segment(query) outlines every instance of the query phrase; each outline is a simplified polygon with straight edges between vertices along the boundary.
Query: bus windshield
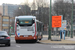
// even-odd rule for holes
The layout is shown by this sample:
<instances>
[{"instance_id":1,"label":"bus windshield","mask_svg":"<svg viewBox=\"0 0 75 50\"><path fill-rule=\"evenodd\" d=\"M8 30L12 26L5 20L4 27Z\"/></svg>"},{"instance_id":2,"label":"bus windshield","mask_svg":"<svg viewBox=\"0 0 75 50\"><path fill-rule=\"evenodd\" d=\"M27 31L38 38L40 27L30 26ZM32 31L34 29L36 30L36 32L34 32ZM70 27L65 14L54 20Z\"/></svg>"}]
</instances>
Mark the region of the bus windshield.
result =
<instances>
[{"instance_id":1,"label":"bus windshield","mask_svg":"<svg viewBox=\"0 0 75 50\"><path fill-rule=\"evenodd\" d=\"M19 22L18 25L23 26L32 26L32 25L34 22L35 21L31 18L21 18L17 20Z\"/></svg>"}]
</instances>

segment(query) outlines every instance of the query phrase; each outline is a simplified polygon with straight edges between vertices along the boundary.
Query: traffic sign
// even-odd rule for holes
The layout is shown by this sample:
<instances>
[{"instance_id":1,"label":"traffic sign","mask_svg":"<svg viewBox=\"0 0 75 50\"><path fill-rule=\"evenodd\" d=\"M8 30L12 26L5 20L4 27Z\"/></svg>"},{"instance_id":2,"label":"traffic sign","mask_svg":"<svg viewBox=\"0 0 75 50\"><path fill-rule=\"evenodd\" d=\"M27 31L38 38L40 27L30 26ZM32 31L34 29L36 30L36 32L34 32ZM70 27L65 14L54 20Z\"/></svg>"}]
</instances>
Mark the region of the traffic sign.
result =
<instances>
[{"instance_id":1,"label":"traffic sign","mask_svg":"<svg viewBox=\"0 0 75 50\"><path fill-rule=\"evenodd\" d=\"M61 16L52 16L52 27L61 27L61 20L62 22Z\"/></svg>"},{"instance_id":2,"label":"traffic sign","mask_svg":"<svg viewBox=\"0 0 75 50\"><path fill-rule=\"evenodd\" d=\"M11 29L13 28L12 26Z\"/></svg>"},{"instance_id":3,"label":"traffic sign","mask_svg":"<svg viewBox=\"0 0 75 50\"><path fill-rule=\"evenodd\" d=\"M67 21L66 20L62 20L62 26L58 29L62 30L66 30Z\"/></svg>"},{"instance_id":4,"label":"traffic sign","mask_svg":"<svg viewBox=\"0 0 75 50\"><path fill-rule=\"evenodd\" d=\"M21 33L18 33L18 37L20 34Z\"/></svg>"}]
</instances>

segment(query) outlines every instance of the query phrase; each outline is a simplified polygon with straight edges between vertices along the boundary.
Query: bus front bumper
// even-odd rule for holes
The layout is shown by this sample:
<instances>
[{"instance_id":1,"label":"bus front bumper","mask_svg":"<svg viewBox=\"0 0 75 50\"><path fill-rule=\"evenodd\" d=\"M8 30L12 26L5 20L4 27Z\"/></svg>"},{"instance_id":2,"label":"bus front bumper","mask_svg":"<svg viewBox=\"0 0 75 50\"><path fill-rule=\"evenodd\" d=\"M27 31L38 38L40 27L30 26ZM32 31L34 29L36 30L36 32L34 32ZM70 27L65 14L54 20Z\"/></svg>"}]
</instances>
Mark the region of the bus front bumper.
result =
<instances>
[{"instance_id":1,"label":"bus front bumper","mask_svg":"<svg viewBox=\"0 0 75 50\"><path fill-rule=\"evenodd\" d=\"M37 36L33 37L35 36L27 37L19 37L15 36L15 40L36 40L37 38Z\"/></svg>"}]
</instances>

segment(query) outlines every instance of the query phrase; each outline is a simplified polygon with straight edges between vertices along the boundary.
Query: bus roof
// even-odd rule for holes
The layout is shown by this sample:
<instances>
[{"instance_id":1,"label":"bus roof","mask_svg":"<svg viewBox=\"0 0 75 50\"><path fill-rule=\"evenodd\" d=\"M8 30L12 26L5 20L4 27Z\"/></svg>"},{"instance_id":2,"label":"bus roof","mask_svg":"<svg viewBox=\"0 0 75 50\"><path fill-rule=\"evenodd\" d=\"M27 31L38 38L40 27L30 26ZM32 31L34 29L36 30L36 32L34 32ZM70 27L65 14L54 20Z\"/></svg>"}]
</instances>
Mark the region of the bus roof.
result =
<instances>
[{"instance_id":1,"label":"bus roof","mask_svg":"<svg viewBox=\"0 0 75 50\"><path fill-rule=\"evenodd\" d=\"M17 16L14 18L37 18L34 16Z\"/></svg>"}]
</instances>

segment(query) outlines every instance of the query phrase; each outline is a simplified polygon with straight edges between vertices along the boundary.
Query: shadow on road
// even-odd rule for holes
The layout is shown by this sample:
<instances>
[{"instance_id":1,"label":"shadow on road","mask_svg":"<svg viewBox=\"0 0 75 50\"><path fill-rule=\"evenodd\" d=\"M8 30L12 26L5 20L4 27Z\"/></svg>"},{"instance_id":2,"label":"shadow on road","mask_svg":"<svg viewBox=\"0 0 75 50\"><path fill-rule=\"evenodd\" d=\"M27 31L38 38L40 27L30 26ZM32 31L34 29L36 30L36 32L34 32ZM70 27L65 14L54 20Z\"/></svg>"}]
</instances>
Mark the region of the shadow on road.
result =
<instances>
[{"instance_id":1,"label":"shadow on road","mask_svg":"<svg viewBox=\"0 0 75 50\"><path fill-rule=\"evenodd\" d=\"M40 43L37 41L38 42L35 41L20 41L16 44L31 44Z\"/></svg>"},{"instance_id":2,"label":"shadow on road","mask_svg":"<svg viewBox=\"0 0 75 50\"><path fill-rule=\"evenodd\" d=\"M11 47L9 46L5 46L5 44L0 44L1 49L3 47Z\"/></svg>"}]
</instances>

